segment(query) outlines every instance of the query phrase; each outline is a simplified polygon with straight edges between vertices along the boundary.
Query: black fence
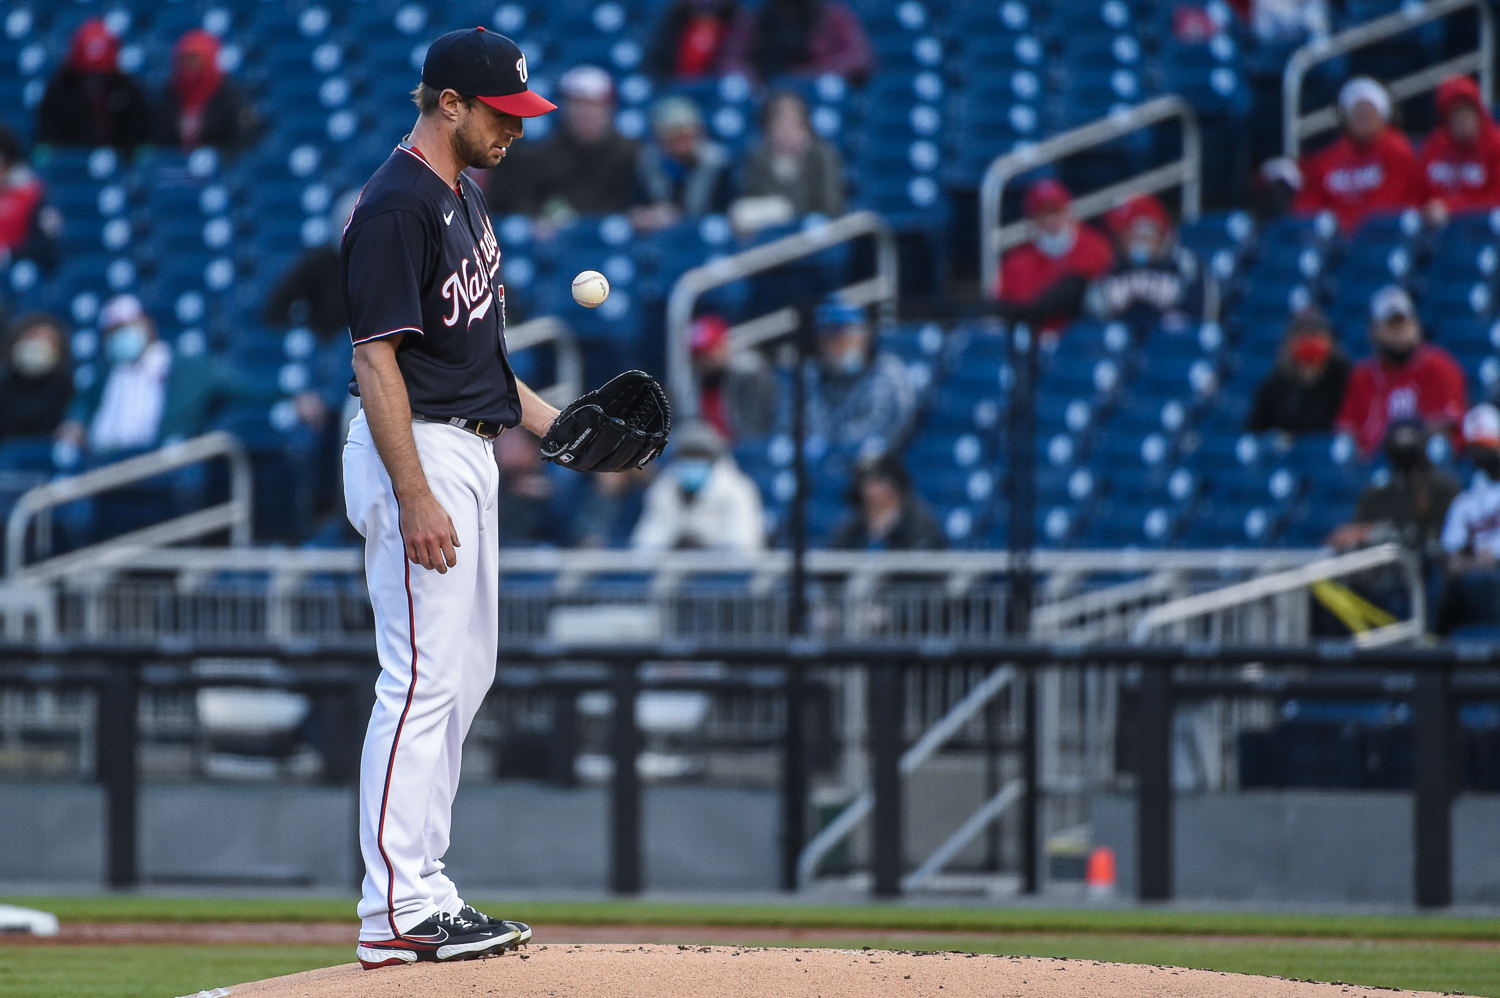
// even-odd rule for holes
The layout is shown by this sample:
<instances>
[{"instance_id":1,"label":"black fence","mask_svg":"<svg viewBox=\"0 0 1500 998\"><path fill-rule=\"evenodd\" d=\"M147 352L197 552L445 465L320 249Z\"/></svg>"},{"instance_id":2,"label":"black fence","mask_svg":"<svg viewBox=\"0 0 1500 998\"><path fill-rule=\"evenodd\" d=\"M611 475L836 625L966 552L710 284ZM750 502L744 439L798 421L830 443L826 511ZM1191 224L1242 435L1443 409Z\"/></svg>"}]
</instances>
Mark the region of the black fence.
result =
<instances>
[{"instance_id":1,"label":"black fence","mask_svg":"<svg viewBox=\"0 0 1500 998\"><path fill-rule=\"evenodd\" d=\"M1422 907L1444 907L1452 901L1452 800L1456 784L1456 709L1465 700L1500 699L1500 645L1453 645L1428 648L1358 649L1346 644L1265 647L989 644L978 647L939 641L912 643L833 643L794 641L772 645L727 647L678 643L602 648L541 643L504 649L503 663L508 666L587 661L604 667L591 673L538 681L562 696L599 688L613 693L610 885L627 896L643 890L641 782L635 762L643 744L633 706L642 690L738 691L749 682L732 678L642 676L644 663L705 662L779 668L786 707L780 782L782 800L781 877L784 888L794 889L797 860L807 835L808 671L829 665L867 669L872 769L874 894L887 897L901 893L903 671L940 665L1013 666L1024 673L1023 795L1020 845L1023 890L1038 890L1036 669L1052 666L1121 667L1136 704L1133 727L1139 899L1166 900L1173 894L1171 744L1174 703L1220 697L1321 697L1331 699L1399 699L1410 703L1413 720L1415 902ZM118 888L137 884L137 704L141 689L260 685L308 693L318 704L326 731L325 774L336 783L353 779L376 670L372 649L362 644L169 644L76 643L0 645L0 687L91 688L97 692L96 775L107 791L107 881ZM192 664L200 659L277 661L276 669L203 671Z\"/></svg>"}]
</instances>

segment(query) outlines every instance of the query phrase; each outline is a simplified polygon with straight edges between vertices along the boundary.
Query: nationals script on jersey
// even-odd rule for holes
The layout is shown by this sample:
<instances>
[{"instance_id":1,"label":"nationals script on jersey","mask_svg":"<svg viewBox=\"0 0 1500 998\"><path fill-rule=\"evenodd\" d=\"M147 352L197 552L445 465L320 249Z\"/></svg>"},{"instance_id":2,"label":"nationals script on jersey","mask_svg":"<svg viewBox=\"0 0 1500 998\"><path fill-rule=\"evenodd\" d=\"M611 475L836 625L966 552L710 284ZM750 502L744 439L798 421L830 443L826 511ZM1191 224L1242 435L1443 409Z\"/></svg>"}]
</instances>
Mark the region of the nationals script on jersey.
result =
<instances>
[{"instance_id":1,"label":"nationals script on jersey","mask_svg":"<svg viewBox=\"0 0 1500 998\"><path fill-rule=\"evenodd\" d=\"M397 356L413 410L429 417L475 419L515 426L520 419L520 404L504 341L504 286L499 282L501 255L482 192L471 179L461 173L458 188L450 187L413 146L402 142L366 184L342 238L344 289L354 344L402 334Z\"/></svg>"}]
</instances>

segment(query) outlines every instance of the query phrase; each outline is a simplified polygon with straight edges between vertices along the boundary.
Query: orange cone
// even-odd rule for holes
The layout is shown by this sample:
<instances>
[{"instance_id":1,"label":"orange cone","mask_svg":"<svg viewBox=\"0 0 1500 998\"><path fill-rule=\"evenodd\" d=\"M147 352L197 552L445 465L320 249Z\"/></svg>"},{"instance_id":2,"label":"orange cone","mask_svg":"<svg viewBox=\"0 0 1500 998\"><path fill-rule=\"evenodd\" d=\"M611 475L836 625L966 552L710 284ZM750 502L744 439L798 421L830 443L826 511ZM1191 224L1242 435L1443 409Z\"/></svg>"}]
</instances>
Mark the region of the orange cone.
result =
<instances>
[{"instance_id":1,"label":"orange cone","mask_svg":"<svg viewBox=\"0 0 1500 998\"><path fill-rule=\"evenodd\" d=\"M1116 884L1116 863L1114 851L1104 845L1092 850L1089 856L1086 869L1086 882L1090 895L1106 895L1113 892Z\"/></svg>"}]
</instances>

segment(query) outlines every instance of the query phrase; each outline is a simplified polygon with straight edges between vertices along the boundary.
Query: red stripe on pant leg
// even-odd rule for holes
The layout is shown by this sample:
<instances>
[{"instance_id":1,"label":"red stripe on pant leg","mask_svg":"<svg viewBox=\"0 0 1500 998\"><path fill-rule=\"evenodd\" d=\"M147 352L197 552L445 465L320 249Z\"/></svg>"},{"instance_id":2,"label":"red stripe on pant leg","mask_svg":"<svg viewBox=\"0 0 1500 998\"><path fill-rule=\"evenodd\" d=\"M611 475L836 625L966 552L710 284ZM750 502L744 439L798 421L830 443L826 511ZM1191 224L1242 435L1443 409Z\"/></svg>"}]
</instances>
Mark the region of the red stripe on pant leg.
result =
<instances>
[{"instance_id":1,"label":"red stripe on pant leg","mask_svg":"<svg viewBox=\"0 0 1500 998\"><path fill-rule=\"evenodd\" d=\"M402 535L402 557L405 569L404 580L408 603L411 652L411 677L406 701L394 735L385 778L377 834L377 846L388 871L388 919L394 936L401 936L394 920L394 868L384 847L383 838L384 825L394 763L402 729L413 700L418 671L418 657L415 630L414 602L410 585L411 563L406 554ZM398 536L399 532L399 503L398 499Z\"/></svg>"}]
</instances>

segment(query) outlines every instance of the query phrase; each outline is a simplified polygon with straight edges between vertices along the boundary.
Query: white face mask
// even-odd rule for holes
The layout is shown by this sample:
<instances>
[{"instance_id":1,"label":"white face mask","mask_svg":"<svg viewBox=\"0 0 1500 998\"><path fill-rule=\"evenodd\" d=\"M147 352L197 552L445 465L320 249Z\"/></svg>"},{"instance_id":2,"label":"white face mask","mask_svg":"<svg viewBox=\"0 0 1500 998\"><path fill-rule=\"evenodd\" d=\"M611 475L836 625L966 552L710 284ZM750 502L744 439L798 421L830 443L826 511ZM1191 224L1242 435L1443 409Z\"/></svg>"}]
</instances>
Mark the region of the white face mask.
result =
<instances>
[{"instance_id":1,"label":"white face mask","mask_svg":"<svg viewBox=\"0 0 1500 998\"><path fill-rule=\"evenodd\" d=\"M105 347L111 362L118 364L129 364L140 358L149 344L146 327L140 323L132 323L119 327L110 333Z\"/></svg>"},{"instance_id":2,"label":"white face mask","mask_svg":"<svg viewBox=\"0 0 1500 998\"><path fill-rule=\"evenodd\" d=\"M59 353L52 343L45 339L32 337L23 339L16 343L12 351L11 364L16 373L26 378L38 378L51 372L56 366L59 360Z\"/></svg>"},{"instance_id":3,"label":"white face mask","mask_svg":"<svg viewBox=\"0 0 1500 998\"><path fill-rule=\"evenodd\" d=\"M1074 246L1076 239L1076 230L1071 226L1067 226L1056 232L1037 231L1033 240L1041 251L1047 256L1055 259L1066 255Z\"/></svg>"}]
</instances>

